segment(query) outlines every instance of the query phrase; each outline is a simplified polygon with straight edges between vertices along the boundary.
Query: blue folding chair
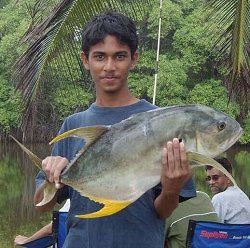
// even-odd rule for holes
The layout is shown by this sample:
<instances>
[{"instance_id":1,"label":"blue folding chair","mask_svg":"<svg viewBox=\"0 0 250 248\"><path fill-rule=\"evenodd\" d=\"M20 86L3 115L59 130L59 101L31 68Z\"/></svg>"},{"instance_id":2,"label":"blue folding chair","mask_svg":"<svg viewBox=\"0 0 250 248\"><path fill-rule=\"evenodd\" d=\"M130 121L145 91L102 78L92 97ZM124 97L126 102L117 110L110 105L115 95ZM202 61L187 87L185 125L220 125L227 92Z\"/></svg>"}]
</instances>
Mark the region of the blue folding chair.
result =
<instances>
[{"instance_id":1,"label":"blue folding chair","mask_svg":"<svg viewBox=\"0 0 250 248\"><path fill-rule=\"evenodd\" d=\"M62 248L63 245L67 234L66 225L66 221L68 214L68 212L66 212L54 211L53 214L53 228L52 226L54 236L56 239L57 248Z\"/></svg>"},{"instance_id":2,"label":"blue folding chair","mask_svg":"<svg viewBox=\"0 0 250 248\"><path fill-rule=\"evenodd\" d=\"M250 224L224 224L215 222L199 221L190 220L187 235L187 248L246 248L250 248Z\"/></svg>"},{"instance_id":3,"label":"blue folding chair","mask_svg":"<svg viewBox=\"0 0 250 248\"><path fill-rule=\"evenodd\" d=\"M66 224L65 224L68 213L68 212L53 211L52 234L36 240L18 246L18 247L35 248L45 248L49 247L58 248L62 248L64 242L66 237Z\"/></svg>"},{"instance_id":4,"label":"blue folding chair","mask_svg":"<svg viewBox=\"0 0 250 248\"><path fill-rule=\"evenodd\" d=\"M52 247L56 247L55 244L55 240L53 236L54 235L48 235L50 236L46 236L42 238L29 242L22 245L19 245L16 247L36 248L43 248Z\"/></svg>"}]
</instances>

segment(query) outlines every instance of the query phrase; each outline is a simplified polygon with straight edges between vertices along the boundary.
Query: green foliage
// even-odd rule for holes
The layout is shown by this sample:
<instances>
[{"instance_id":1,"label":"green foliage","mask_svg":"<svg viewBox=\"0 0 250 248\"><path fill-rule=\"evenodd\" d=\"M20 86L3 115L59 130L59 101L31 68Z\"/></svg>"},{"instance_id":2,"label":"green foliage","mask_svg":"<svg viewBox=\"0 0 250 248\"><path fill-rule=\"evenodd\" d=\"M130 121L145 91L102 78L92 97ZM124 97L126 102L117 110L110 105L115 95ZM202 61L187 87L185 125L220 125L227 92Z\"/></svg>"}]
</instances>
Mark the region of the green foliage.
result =
<instances>
[{"instance_id":1,"label":"green foliage","mask_svg":"<svg viewBox=\"0 0 250 248\"><path fill-rule=\"evenodd\" d=\"M250 143L250 112L249 112L244 121L243 126L244 131L242 137L241 135L240 141L242 144L246 144Z\"/></svg>"},{"instance_id":2,"label":"green foliage","mask_svg":"<svg viewBox=\"0 0 250 248\"><path fill-rule=\"evenodd\" d=\"M1 0L0 3L0 8L1 8L9 3L10 0Z\"/></svg>"},{"instance_id":3,"label":"green foliage","mask_svg":"<svg viewBox=\"0 0 250 248\"><path fill-rule=\"evenodd\" d=\"M241 117L245 118L250 108L249 99L246 101L250 94L250 52L249 48L250 38L250 2L246 0L238 1L212 0L206 0L206 6L203 10L206 19L212 20L212 25L206 27L213 34L212 39L213 44L215 44L214 49L220 60L219 63L225 66L228 73L224 80L227 87L230 91L230 95L235 97L239 104Z\"/></svg>"},{"instance_id":4,"label":"green foliage","mask_svg":"<svg viewBox=\"0 0 250 248\"><path fill-rule=\"evenodd\" d=\"M162 23L161 28L161 37L164 41L165 40L169 34L171 32L177 29L182 18L182 11L180 5L177 4L169 0L164 0L163 2L161 14ZM148 37L155 39L153 40L157 40L158 36L159 18L159 1L157 0L153 0L154 4L152 9L149 14L149 16L148 23L149 21L148 30L149 30Z\"/></svg>"},{"instance_id":5,"label":"green foliage","mask_svg":"<svg viewBox=\"0 0 250 248\"><path fill-rule=\"evenodd\" d=\"M55 107L56 112L58 115L58 120L61 122L68 116L77 111L85 109L89 104L93 98L93 96L91 93L87 92L80 86L65 84L55 90L53 94L53 103Z\"/></svg>"},{"instance_id":6,"label":"green foliage","mask_svg":"<svg viewBox=\"0 0 250 248\"><path fill-rule=\"evenodd\" d=\"M173 59L167 55L161 55L159 62L159 71L157 75L156 96L156 104L159 106L164 106L184 103L187 93L187 89L185 83L187 79L187 75L184 67L182 63L179 59ZM155 56L154 51L151 50L143 52L139 62L137 71L140 73L134 73L130 76L129 80L129 84L130 88L136 96L142 98L147 99L150 101L153 99L155 79L154 74L151 73L155 67Z\"/></svg>"},{"instance_id":7,"label":"green foliage","mask_svg":"<svg viewBox=\"0 0 250 248\"><path fill-rule=\"evenodd\" d=\"M206 105L214 108L224 112L230 115L231 117L236 118L237 115L239 110L239 106L234 102L228 102L228 96L227 92L225 88L221 83L221 81L212 79L207 81L206 81L196 84L192 91L190 91L187 101L189 103L194 103Z\"/></svg>"},{"instance_id":8,"label":"green foliage","mask_svg":"<svg viewBox=\"0 0 250 248\"><path fill-rule=\"evenodd\" d=\"M21 101L21 97L20 93L14 90L13 86L10 85L7 81L0 77L0 126L1 130L7 133L9 133L12 128L16 128L20 125L22 106Z\"/></svg>"},{"instance_id":9,"label":"green foliage","mask_svg":"<svg viewBox=\"0 0 250 248\"><path fill-rule=\"evenodd\" d=\"M5 75L6 79L10 79L12 72L12 66L23 51L20 47L19 41L28 27L29 21L29 15L27 15L27 9L24 1L17 1L11 0L4 8L0 9L0 74Z\"/></svg>"},{"instance_id":10,"label":"green foliage","mask_svg":"<svg viewBox=\"0 0 250 248\"><path fill-rule=\"evenodd\" d=\"M186 96L188 92L185 83L187 79L187 76L185 68L182 63L179 59L170 59L165 55L161 55L160 57L159 70L157 86L156 97L156 104L159 106L165 106L185 103L186 99ZM154 96L153 95L153 85L149 90L150 95Z\"/></svg>"},{"instance_id":11,"label":"green foliage","mask_svg":"<svg viewBox=\"0 0 250 248\"><path fill-rule=\"evenodd\" d=\"M153 96L150 97L149 93L148 95L148 90L153 84L153 78L152 76L137 74L139 73L134 73L130 75L129 80L129 87L135 96L141 99L149 99Z\"/></svg>"},{"instance_id":12,"label":"green foliage","mask_svg":"<svg viewBox=\"0 0 250 248\"><path fill-rule=\"evenodd\" d=\"M155 59L155 51L151 50L146 50L139 56L140 58L135 70L130 74L129 79L129 87L135 96L145 99L152 99L152 95L150 95L149 89L152 87L154 79L153 80L154 71L156 66Z\"/></svg>"},{"instance_id":13,"label":"green foliage","mask_svg":"<svg viewBox=\"0 0 250 248\"><path fill-rule=\"evenodd\" d=\"M237 181L239 183L239 187L242 187L244 184L244 191L248 196L250 193L250 182L249 178L250 168L250 153L247 151L239 151L235 156L235 160L239 169L240 170L235 171L236 176L241 179Z\"/></svg>"},{"instance_id":14,"label":"green foliage","mask_svg":"<svg viewBox=\"0 0 250 248\"><path fill-rule=\"evenodd\" d=\"M211 51L212 45L211 38L204 27L205 23L202 13L198 7L191 15L188 15L182 23L180 28L175 33L173 39L173 46L176 53L180 55L185 65L189 71L193 74L197 74L201 71L210 70L213 68L213 64L211 63L207 67L204 67L211 57Z\"/></svg>"},{"instance_id":15,"label":"green foliage","mask_svg":"<svg viewBox=\"0 0 250 248\"><path fill-rule=\"evenodd\" d=\"M225 86L220 82L227 70L216 62L213 49L213 40L204 27L209 26L208 20L204 18L204 12L201 11L204 4L204 0L188 0L182 1L164 0L161 13L162 21L160 56L156 89L156 104L161 107L175 104L198 103L213 107L227 113L236 118L239 113L239 106L232 101L228 104L228 95ZM88 94L90 84L88 80L83 77L81 62L79 59L80 41L68 42L67 27L59 38L50 40L61 45L51 46L52 55L48 59L49 66L43 68L45 74L41 77L43 81L37 86L31 87L37 98L37 102L33 107L32 118L36 118L37 124L43 126L61 123L66 116L80 109L85 109L93 99L92 92ZM1 129L7 132L13 127L17 127L20 119L16 112L22 111L21 107L15 102L15 98L8 100L10 95L13 96L10 80L12 73L12 66L17 58L22 52L24 47L20 47L18 43L30 23L30 14L28 14L26 4L33 6L38 0L6 0L0 2L0 74L1 82L5 79L5 83L1 84L1 97L5 96L5 101L0 103L0 123ZM159 18L159 0L151 1L152 6L146 15L138 14L141 10L141 0L132 2L128 1L114 2L114 6L119 6L121 12L131 13L132 18L136 19L141 40L139 64L129 78L129 87L137 97L152 101L155 81L156 57L156 52ZM69 21L69 27L74 27L75 23L83 23L95 12L88 11L84 12L86 6L79 2L83 9L74 8L74 13ZM50 14L52 8L58 0L44 1L39 0L40 7L37 22ZM242 124L244 128L244 135L239 140L243 143L249 143L249 130L250 122L248 116ZM76 14L84 17L76 20ZM73 44L75 49L67 49ZM27 93L27 87L23 86L25 90ZM53 50L56 46L59 50ZM145 8L148 6L145 1Z\"/></svg>"}]
</instances>

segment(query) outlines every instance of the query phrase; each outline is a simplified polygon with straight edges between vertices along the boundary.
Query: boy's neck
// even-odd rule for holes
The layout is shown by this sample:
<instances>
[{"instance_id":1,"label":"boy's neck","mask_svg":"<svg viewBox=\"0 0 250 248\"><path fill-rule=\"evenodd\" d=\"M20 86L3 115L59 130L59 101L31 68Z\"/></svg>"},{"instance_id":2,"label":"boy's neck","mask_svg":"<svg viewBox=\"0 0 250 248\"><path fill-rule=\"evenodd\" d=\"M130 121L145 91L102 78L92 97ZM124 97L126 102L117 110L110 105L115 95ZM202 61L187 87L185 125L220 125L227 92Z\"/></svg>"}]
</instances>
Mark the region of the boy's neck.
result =
<instances>
[{"instance_id":1,"label":"boy's neck","mask_svg":"<svg viewBox=\"0 0 250 248\"><path fill-rule=\"evenodd\" d=\"M99 98L97 95L96 100L96 105L100 107L119 107L131 105L139 101L139 99L135 97L131 94L127 94L126 96L120 96L109 94L111 95L100 96Z\"/></svg>"}]
</instances>

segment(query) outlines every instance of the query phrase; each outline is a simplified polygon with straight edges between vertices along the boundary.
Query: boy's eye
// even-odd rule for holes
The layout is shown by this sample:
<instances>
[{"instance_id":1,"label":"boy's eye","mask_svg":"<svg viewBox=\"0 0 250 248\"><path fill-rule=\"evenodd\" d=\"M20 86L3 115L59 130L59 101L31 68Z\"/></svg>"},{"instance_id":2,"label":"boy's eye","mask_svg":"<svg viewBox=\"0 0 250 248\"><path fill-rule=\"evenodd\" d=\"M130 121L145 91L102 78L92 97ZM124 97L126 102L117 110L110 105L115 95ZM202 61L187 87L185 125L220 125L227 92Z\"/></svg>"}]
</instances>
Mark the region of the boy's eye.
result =
<instances>
[{"instance_id":1,"label":"boy's eye","mask_svg":"<svg viewBox=\"0 0 250 248\"><path fill-rule=\"evenodd\" d=\"M118 60L123 60L125 57L125 55L123 54L118 54L117 57Z\"/></svg>"},{"instance_id":2,"label":"boy's eye","mask_svg":"<svg viewBox=\"0 0 250 248\"><path fill-rule=\"evenodd\" d=\"M103 60L104 56L105 55L97 54L99 55L95 55L96 60Z\"/></svg>"}]
</instances>

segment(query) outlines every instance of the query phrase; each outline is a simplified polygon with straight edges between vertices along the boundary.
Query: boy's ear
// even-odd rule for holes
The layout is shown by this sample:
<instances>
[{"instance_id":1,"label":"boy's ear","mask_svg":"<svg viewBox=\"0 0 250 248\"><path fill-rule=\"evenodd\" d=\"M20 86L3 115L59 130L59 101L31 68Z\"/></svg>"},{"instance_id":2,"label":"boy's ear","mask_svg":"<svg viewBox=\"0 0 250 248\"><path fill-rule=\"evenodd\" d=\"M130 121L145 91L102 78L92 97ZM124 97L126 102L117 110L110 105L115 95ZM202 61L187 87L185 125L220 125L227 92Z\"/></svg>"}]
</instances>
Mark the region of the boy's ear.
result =
<instances>
[{"instance_id":1,"label":"boy's ear","mask_svg":"<svg viewBox=\"0 0 250 248\"><path fill-rule=\"evenodd\" d=\"M132 62L130 68L130 70L133 70L137 64L139 56L138 51L137 51L133 54L132 58Z\"/></svg>"},{"instance_id":2,"label":"boy's ear","mask_svg":"<svg viewBox=\"0 0 250 248\"><path fill-rule=\"evenodd\" d=\"M82 62L86 70L89 70L89 65L88 58L84 52L82 51L81 50L80 57Z\"/></svg>"}]
</instances>

